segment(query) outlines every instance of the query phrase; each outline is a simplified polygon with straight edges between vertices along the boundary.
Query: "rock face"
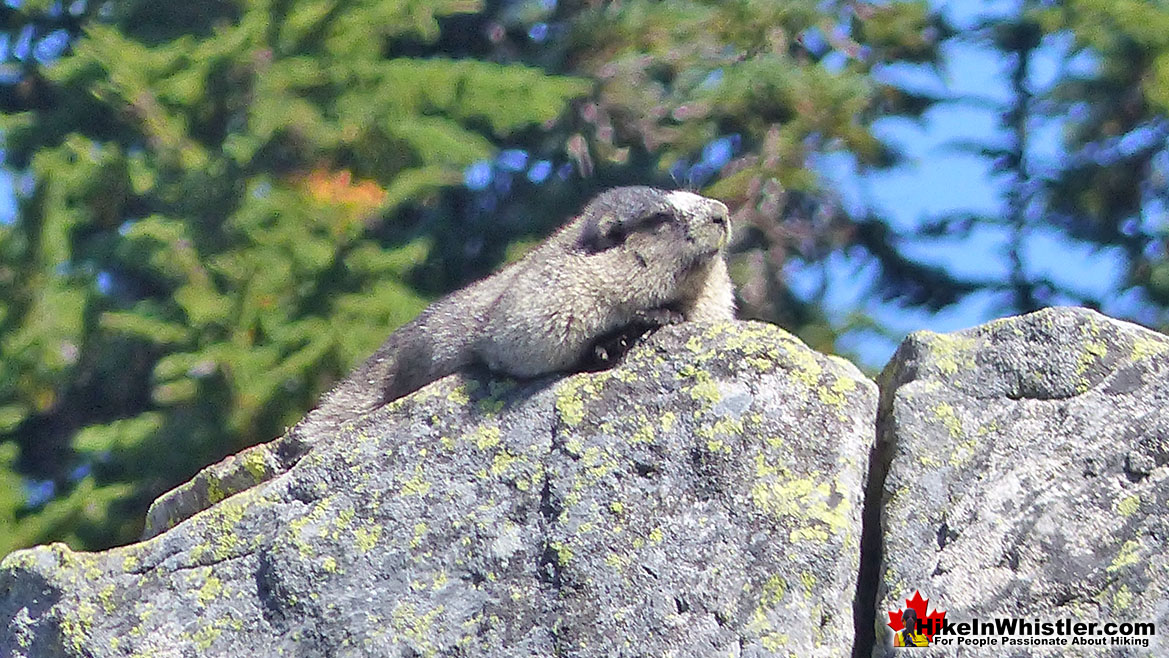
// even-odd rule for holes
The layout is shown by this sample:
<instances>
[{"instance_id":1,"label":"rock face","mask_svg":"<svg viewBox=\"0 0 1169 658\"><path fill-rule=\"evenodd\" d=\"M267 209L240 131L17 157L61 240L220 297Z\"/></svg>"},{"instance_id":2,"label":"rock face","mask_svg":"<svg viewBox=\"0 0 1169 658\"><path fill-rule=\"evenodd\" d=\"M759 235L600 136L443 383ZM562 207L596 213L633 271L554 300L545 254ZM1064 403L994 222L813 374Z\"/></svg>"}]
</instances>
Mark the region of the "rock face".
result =
<instances>
[{"instance_id":1,"label":"rock face","mask_svg":"<svg viewBox=\"0 0 1169 658\"><path fill-rule=\"evenodd\" d=\"M475 373L447 378L369 415L336 435L272 442L209 469L156 504L148 541L96 554L74 553L60 544L14 553L0 563L0 658L55 656L809 656L892 656L890 622L918 592L953 623L1026 621L1034 634L1066 645L1011 645L980 627L981 649L957 645L958 637L937 636L929 654L1169 656L1169 338L1084 310L1056 308L946 336L921 332L905 340L875 386L844 361L816 354L775 327L754 323L670 326L641 343L614 370L518 383ZM1061 624L1155 624L1153 636L1131 627L1125 642L1075 648L1072 636L1047 634Z\"/></svg>"},{"instance_id":2,"label":"rock face","mask_svg":"<svg viewBox=\"0 0 1169 658\"><path fill-rule=\"evenodd\" d=\"M660 330L612 370L519 383L491 379L486 373L451 376L364 418L335 436L318 437L304 455L286 459L270 450L207 473L185 507L190 511L239 487L244 471L263 481L141 543L96 554L74 553L60 544L14 553L0 563L0 656L772 656L842 656L853 646L853 611L860 546L862 497L877 403L876 386L845 361L816 354L777 328L757 323L681 325ZM184 514L156 518L161 530ZM215 472L232 479L220 487Z\"/></svg>"},{"instance_id":3,"label":"rock face","mask_svg":"<svg viewBox=\"0 0 1169 658\"><path fill-rule=\"evenodd\" d=\"M879 529L884 541L884 563L875 613L878 636L873 655L891 655L887 612L900 610L917 589L952 621L1019 617L1031 622L1155 622L1158 634L1142 644L1091 646L1091 655L1169 656L1169 468L1169 341L1162 335L1085 310L1058 309L1000 321L952 335L920 333L907 338L883 374L878 453L870 491L884 490L869 503L881 512L882 527L868 529L869 550ZM1083 651L1070 646L998 646L980 650L989 655L1066 655Z\"/></svg>"}]
</instances>

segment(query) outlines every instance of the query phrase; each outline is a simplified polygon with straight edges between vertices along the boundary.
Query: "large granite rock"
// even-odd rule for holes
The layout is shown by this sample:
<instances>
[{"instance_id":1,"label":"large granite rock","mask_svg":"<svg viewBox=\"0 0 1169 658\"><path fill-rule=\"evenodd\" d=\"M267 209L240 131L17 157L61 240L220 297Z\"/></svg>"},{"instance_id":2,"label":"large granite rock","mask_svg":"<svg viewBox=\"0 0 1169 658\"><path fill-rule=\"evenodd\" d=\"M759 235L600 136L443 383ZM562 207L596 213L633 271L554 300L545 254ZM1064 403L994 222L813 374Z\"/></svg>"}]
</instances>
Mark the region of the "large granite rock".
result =
<instances>
[{"instance_id":1,"label":"large granite rock","mask_svg":"<svg viewBox=\"0 0 1169 658\"><path fill-rule=\"evenodd\" d=\"M0 564L0 656L842 656L851 650L862 497L876 407L876 387L846 362L816 354L777 328L756 323L666 327L641 344L615 370L519 383L495 380L482 373L449 377L368 416L335 436L315 437L307 453L284 462L242 459L222 472L266 481L251 487L205 479L188 510L240 488L245 489L142 543L89 555L56 545L13 553ZM156 518L160 530L186 514Z\"/></svg>"},{"instance_id":2,"label":"large granite rock","mask_svg":"<svg viewBox=\"0 0 1169 658\"><path fill-rule=\"evenodd\" d=\"M920 332L906 340L881 377L880 415L876 418L875 387L847 363L812 352L778 329L755 323L676 326L659 331L610 371L518 383L474 373L448 378L371 415L336 435L274 442L211 468L155 506L149 541L96 554L75 553L60 545L13 553L0 564L0 658L44 656L845 656L890 656L888 617L918 591L952 623L1020 619L1034 623L1153 622L1161 634L1133 639L1147 644L1088 646L933 647L930 655L1169 655L1169 561L1164 550L1169 529L1169 339L1085 310L1057 309L1000 321L948 336Z\"/></svg>"},{"instance_id":3,"label":"large granite rock","mask_svg":"<svg viewBox=\"0 0 1169 658\"><path fill-rule=\"evenodd\" d=\"M1002 320L950 336L919 332L906 339L883 374L878 457L874 463L870 520L884 523L868 527L866 560L876 563L874 546L883 535L884 558L878 594L862 586L862 598L875 597L876 655L889 655L888 612L899 610L918 590L952 622L1016 618L1044 622L1155 622L1158 633L1145 646L1116 644L1088 648L989 645L976 655L1169 655L1169 483L1169 341L1162 335L1085 310L1058 309ZM953 655L963 651L943 648L938 653Z\"/></svg>"}]
</instances>

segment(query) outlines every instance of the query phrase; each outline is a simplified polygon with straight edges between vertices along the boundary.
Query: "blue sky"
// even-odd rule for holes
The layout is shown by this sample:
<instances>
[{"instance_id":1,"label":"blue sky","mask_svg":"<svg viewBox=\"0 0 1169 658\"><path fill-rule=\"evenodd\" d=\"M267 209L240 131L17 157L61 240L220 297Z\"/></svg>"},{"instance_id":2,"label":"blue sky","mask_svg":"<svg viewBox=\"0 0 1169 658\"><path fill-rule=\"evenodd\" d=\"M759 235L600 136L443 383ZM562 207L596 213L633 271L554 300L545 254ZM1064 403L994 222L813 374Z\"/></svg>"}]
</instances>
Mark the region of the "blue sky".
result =
<instances>
[{"instance_id":1,"label":"blue sky","mask_svg":"<svg viewBox=\"0 0 1169 658\"><path fill-rule=\"evenodd\" d=\"M852 208L875 207L899 229L910 229L926 218L961 209L1003 215L1003 184L990 173L990 160L953 148L954 141L994 142L998 134L995 109L970 103L944 103L930 110L922 123L898 119L883 119L876 127L879 135L898 147L908 157L904 165L894 170L861 178L854 175L847 157L827 158L821 169L835 180L846 204ZM829 313L841 319L854 309L871 313L898 335L892 338L867 333L845 336L839 346L855 355L867 368L880 368L892 354L900 337L921 328L944 333L970 327L1004 315L1005 298L999 293L978 293L936 315L919 309L904 309L867 295L876 270L841 256L824 268L805 269L796 263L787 269L788 280L796 289L813 290L827 276ZM1025 250L1025 265L1030 275L1047 277L1072 289L1108 299L1124 273L1124 263L1118 251L1098 251L1066 239L1054 231L1035 231ZM975 41L957 39L944 46L945 64L942 79L908 67L882 72L899 83L950 97L977 97L1003 103L1010 99L1007 74L1009 62ZM1007 271L1006 228L981 227L966 238L933 241L907 246L906 253L923 262L942 265L959 276L1002 280ZM1061 65L1090 69L1093 63L1083 58L1068 62L1065 54L1070 42L1058 38L1045 41L1033 64L1029 82L1034 92L1048 90ZM1017 3L958 0L936 3L960 28L972 26L979 16L1013 13ZM1031 167L1045 167L1060 159L1059 137L1062 127L1055 121L1032 125ZM1132 315L1140 300L1112 295L1103 310Z\"/></svg>"}]
</instances>

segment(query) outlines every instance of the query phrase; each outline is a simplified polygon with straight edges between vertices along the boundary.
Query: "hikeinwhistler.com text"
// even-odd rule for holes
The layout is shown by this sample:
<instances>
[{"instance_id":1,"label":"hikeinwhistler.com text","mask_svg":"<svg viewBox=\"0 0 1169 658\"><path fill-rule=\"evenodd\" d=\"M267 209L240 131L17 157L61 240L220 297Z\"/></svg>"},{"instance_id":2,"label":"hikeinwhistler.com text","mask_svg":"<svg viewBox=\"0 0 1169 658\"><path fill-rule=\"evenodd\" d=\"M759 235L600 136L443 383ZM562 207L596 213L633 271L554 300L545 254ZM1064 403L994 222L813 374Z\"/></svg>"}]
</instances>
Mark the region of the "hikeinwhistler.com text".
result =
<instances>
[{"instance_id":1,"label":"hikeinwhistler.com text","mask_svg":"<svg viewBox=\"0 0 1169 658\"><path fill-rule=\"evenodd\" d=\"M1019 618L996 618L988 621L975 618L969 621L954 622L947 620L919 621L918 626L934 634L932 644L940 646L996 647L1035 646L1122 646L1148 648L1156 632L1155 622L1088 622L1063 619L1056 621L1027 620Z\"/></svg>"}]
</instances>

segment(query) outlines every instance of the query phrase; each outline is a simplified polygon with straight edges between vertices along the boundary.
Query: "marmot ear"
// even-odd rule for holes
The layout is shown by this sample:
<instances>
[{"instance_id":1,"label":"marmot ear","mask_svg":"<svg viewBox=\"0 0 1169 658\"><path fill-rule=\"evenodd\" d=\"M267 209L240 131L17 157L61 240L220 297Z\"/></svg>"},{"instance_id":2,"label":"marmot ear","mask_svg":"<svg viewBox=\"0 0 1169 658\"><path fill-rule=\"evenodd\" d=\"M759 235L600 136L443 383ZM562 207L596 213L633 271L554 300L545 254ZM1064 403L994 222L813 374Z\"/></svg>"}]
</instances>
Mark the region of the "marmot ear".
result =
<instances>
[{"instance_id":1,"label":"marmot ear","mask_svg":"<svg viewBox=\"0 0 1169 658\"><path fill-rule=\"evenodd\" d=\"M581 238L583 247L590 252L600 252L623 243L627 236L626 227L617 216L607 213L588 223Z\"/></svg>"}]
</instances>

